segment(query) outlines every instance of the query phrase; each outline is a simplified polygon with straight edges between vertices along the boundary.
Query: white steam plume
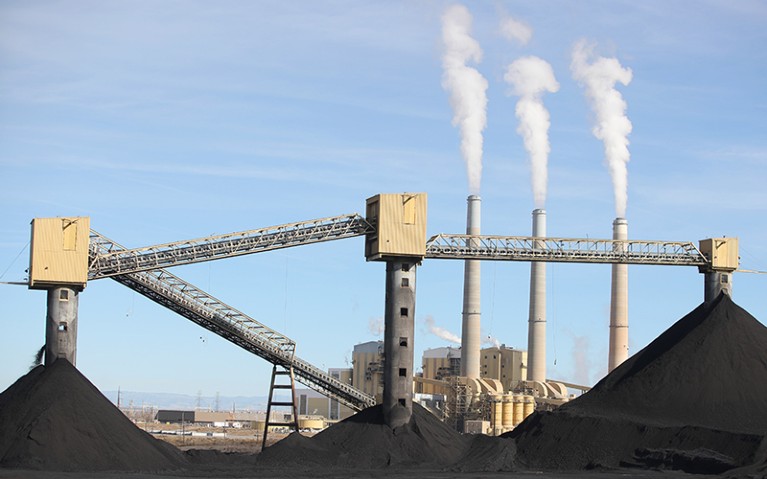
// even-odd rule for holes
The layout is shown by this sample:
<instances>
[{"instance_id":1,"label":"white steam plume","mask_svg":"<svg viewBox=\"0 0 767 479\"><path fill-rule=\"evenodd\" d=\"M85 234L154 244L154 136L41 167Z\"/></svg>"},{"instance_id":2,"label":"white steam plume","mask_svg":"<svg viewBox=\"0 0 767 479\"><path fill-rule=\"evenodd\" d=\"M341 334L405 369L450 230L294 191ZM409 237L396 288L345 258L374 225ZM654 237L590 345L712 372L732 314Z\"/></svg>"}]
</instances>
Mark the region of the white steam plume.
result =
<instances>
[{"instance_id":1,"label":"white steam plume","mask_svg":"<svg viewBox=\"0 0 767 479\"><path fill-rule=\"evenodd\" d=\"M550 149L548 134L550 123L550 116L548 110L543 106L542 95L546 92L557 92L559 87L550 64L534 55L517 59L509 65L503 79L513 87L512 93L520 97L516 106L516 115L520 122L517 131L523 138L525 147L530 157L533 196L536 208L543 208L545 204L547 188L547 166Z\"/></svg>"},{"instance_id":2,"label":"white steam plume","mask_svg":"<svg viewBox=\"0 0 767 479\"><path fill-rule=\"evenodd\" d=\"M374 336L381 336L384 332L385 327L384 324L384 319L381 317L374 318L370 317L368 321L368 329L370 333Z\"/></svg>"},{"instance_id":3,"label":"white steam plume","mask_svg":"<svg viewBox=\"0 0 767 479\"><path fill-rule=\"evenodd\" d=\"M485 344L492 346L490 347L500 348L501 344L499 340L491 335L487 335L487 337L483 338L482 343Z\"/></svg>"},{"instance_id":4,"label":"white steam plume","mask_svg":"<svg viewBox=\"0 0 767 479\"><path fill-rule=\"evenodd\" d=\"M627 106L620 92L615 89L616 81L627 86L632 79L632 71L628 68L623 68L616 58L594 57L594 45L582 40L575 44L572 55L571 69L574 79L585 87L585 94L595 114L595 124L592 131L595 137L603 141L606 161L613 183L614 189L616 217L625 217L627 201L627 164L630 158L628 135L632 129L632 125L625 113Z\"/></svg>"},{"instance_id":5,"label":"white steam plume","mask_svg":"<svg viewBox=\"0 0 767 479\"><path fill-rule=\"evenodd\" d=\"M570 333L571 338L573 342L572 356L573 362L573 380L576 384L587 385L591 385L590 380L592 373L592 366L589 354L589 349L590 345L589 338L585 336L580 336Z\"/></svg>"},{"instance_id":6,"label":"white steam plume","mask_svg":"<svg viewBox=\"0 0 767 479\"><path fill-rule=\"evenodd\" d=\"M507 40L519 42L521 45L525 45L530 41L533 32L531 27L524 23L515 19L510 16L505 16L501 21L500 30L501 28L501 33Z\"/></svg>"},{"instance_id":7,"label":"white steam plume","mask_svg":"<svg viewBox=\"0 0 767 479\"><path fill-rule=\"evenodd\" d=\"M461 344L461 338L455 334L443 328L436 326L434 318L430 315L427 315L424 320L427 326L429 332L440 338L455 344Z\"/></svg>"},{"instance_id":8,"label":"white steam plume","mask_svg":"<svg viewBox=\"0 0 767 479\"><path fill-rule=\"evenodd\" d=\"M483 137L482 132L486 126L486 114L488 81L474 68L467 66L467 62L472 61L478 63L482 60L482 51L477 41L470 36L472 17L467 8L461 5L453 5L446 10L442 17L442 36L444 48L442 86L449 94L449 100L454 113L451 125L459 127L461 139L461 152L466 164L470 194L479 194L482 169Z\"/></svg>"}]
</instances>

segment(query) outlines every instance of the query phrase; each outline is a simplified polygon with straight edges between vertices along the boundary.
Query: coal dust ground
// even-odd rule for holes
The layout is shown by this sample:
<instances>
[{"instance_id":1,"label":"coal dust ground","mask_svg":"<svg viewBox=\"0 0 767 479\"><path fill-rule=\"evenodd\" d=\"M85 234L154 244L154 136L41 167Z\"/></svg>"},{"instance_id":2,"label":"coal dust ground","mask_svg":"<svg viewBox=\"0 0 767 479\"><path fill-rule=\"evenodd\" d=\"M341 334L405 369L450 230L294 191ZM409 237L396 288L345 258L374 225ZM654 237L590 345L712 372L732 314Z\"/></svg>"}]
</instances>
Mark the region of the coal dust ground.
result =
<instances>
[{"instance_id":1,"label":"coal dust ground","mask_svg":"<svg viewBox=\"0 0 767 479\"><path fill-rule=\"evenodd\" d=\"M536 412L510 433L499 437L460 435L416 405L410 423L393 430L384 424L381 406L372 407L310 438L293 434L257 455L227 454L214 451L181 451L137 429L68 362L60 360L47 367L35 368L0 395L0 478L22 477L46 479L84 477L133 478L200 477L240 478L244 477L337 478L345 477L430 478L528 477L549 478L616 478L699 477L703 474L722 477L767 478L767 328L725 295L698 307L600 381L591 391L552 412Z\"/></svg>"}]
</instances>

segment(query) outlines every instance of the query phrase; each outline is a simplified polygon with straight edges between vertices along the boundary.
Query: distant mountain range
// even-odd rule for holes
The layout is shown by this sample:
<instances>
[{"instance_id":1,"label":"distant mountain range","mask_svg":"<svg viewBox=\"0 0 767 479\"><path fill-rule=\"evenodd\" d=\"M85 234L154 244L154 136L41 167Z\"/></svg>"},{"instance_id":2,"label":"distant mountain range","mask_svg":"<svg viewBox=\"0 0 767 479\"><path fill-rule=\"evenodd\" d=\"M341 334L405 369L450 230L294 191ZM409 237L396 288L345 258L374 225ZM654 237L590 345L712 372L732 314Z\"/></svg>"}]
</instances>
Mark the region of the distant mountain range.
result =
<instances>
[{"instance_id":1,"label":"distant mountain range","mask_svg":"<svg viewBox=\"0 0 767 479\"><path fill-rule=\"evenodd\" d=\"M199 408L207 410L231 411L233 409L240 411L246 410L257 411L266 411L267 396L256 396L252 397L240 396L198 396L169 393L139 392L129 391L120 391L120 407L125 408L129 407L142 408L192 410ZM118 401L118 391L101 391L115 405ZM289 397L281 397L282 400L289 400Z\"/></svg>"}]
</instances>

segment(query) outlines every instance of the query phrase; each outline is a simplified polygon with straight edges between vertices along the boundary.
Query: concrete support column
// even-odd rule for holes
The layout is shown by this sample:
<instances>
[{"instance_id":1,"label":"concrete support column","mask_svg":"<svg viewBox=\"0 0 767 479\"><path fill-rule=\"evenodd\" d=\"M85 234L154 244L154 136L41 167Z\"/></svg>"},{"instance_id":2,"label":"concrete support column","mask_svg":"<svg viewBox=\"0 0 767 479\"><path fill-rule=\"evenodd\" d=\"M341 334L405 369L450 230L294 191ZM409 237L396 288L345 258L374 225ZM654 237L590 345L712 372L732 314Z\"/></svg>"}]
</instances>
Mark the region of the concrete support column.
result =
<instances>
[{"instance_id":1,"label":"concrete support column","mask_svg":"<svg viewBox=\"0 0 767 479\"><path fill-rule=\"evenodd\" d=\"M628 358L628 264L613 264L612 268L609 345L608 370L610 372ZM613 240L628 240L627 222L625 218L616 218L613 223ZM625 246L616 246L616 251L625 252Z\"/></svg>"},{"instance_id":2,"label":"concrete support column","mask_svg":"<svg viewBox=\"0 0 767 479\"><path fill-rule=\"evenodd\" d=\"M729 296L732 296L732 280L733 276L730 272L714 271L709 271L704 273L704 301L709 302L717 298L722 291Z\"/></svg>"},{"instance_id":3,"label":"concrete support column","mask_svg":"<svg viewBox=\"0 0 767 479\"><path fill-rule=\"evenodd\" d=\"M59 358L64 358L76 366L77 338L77 327L79 292L68 287L57 287L47 290L46 344L45 351L45 366L49 365Z\"/></svg>"},{"instance_id":4,"label":"concrete support column","mask_svg":"<svg viewBox=\"0 0 767 479\"><path fill-rule=\"evenodd\" d=\"M481 269L479 260L465 260L462 321L461 352L461 375L473 379L478 379L480 375L481 321ZM467 198L467 224L466 235L481 235L481 198L476 195L472 195Z\"/></svg>"},{"instance_id":5,"label":"concrete support column","mask_svg":"<svg viewBox=\"0 0 767 479\"><path fill-rule=\"evenodd\" d=\"M412 414L412 400L413 388L415 295L416 281L416 260L403 259L386 261L386 286L384 352L384 385L383 400L384 420L389 427L394 428L407 424Z\"/></svg>"},{"instance_id":6,"label":"concrete support column","mask_svg":"<svg viewBox=\"0 0 767 479\"><path fill-rule=\"evenodd\" d=\"M546 263L540 262L531 262L528 343L528 357L527 380L543 382L546 380ZM535 209L532 214L533 218L533 237L546 237L546 214L544 209Z\"/></svg>"}]
</instances>

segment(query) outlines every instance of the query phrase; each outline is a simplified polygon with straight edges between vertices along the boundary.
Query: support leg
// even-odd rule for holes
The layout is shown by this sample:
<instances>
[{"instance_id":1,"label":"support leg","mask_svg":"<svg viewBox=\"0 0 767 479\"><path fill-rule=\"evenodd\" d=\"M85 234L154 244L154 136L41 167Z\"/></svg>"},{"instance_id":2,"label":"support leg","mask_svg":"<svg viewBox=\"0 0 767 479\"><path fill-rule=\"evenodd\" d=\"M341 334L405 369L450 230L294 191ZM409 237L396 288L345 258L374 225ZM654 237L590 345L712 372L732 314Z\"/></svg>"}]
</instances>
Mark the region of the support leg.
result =
<instances>
[{"instance_id":1,"label":"support leg","mask_svg":"<svg viewBox=\"0 0 767 479\"><path fill-rule=\"evenodd\" d=\"M77 325L79 294L77 290L66 287L57 287L47 290L46 344L45 353L45 365L48 366L58 359L63 357L76 366L77 340Z\"/></svg>"},{"instance_id":2,"label":"support leg","mask_svg":"<svg viewBox=\"0 0 767 479\"><path fill-rule=\"evenodd\" d=\"M386 262L386 289L384 355L384 390L383 397L384 419L387 425L394 428L407 424L412 414L413 372L414 356L413 348L414 332L416 263L407 260L392 260Z\"/></svg>"}]
</instances>

